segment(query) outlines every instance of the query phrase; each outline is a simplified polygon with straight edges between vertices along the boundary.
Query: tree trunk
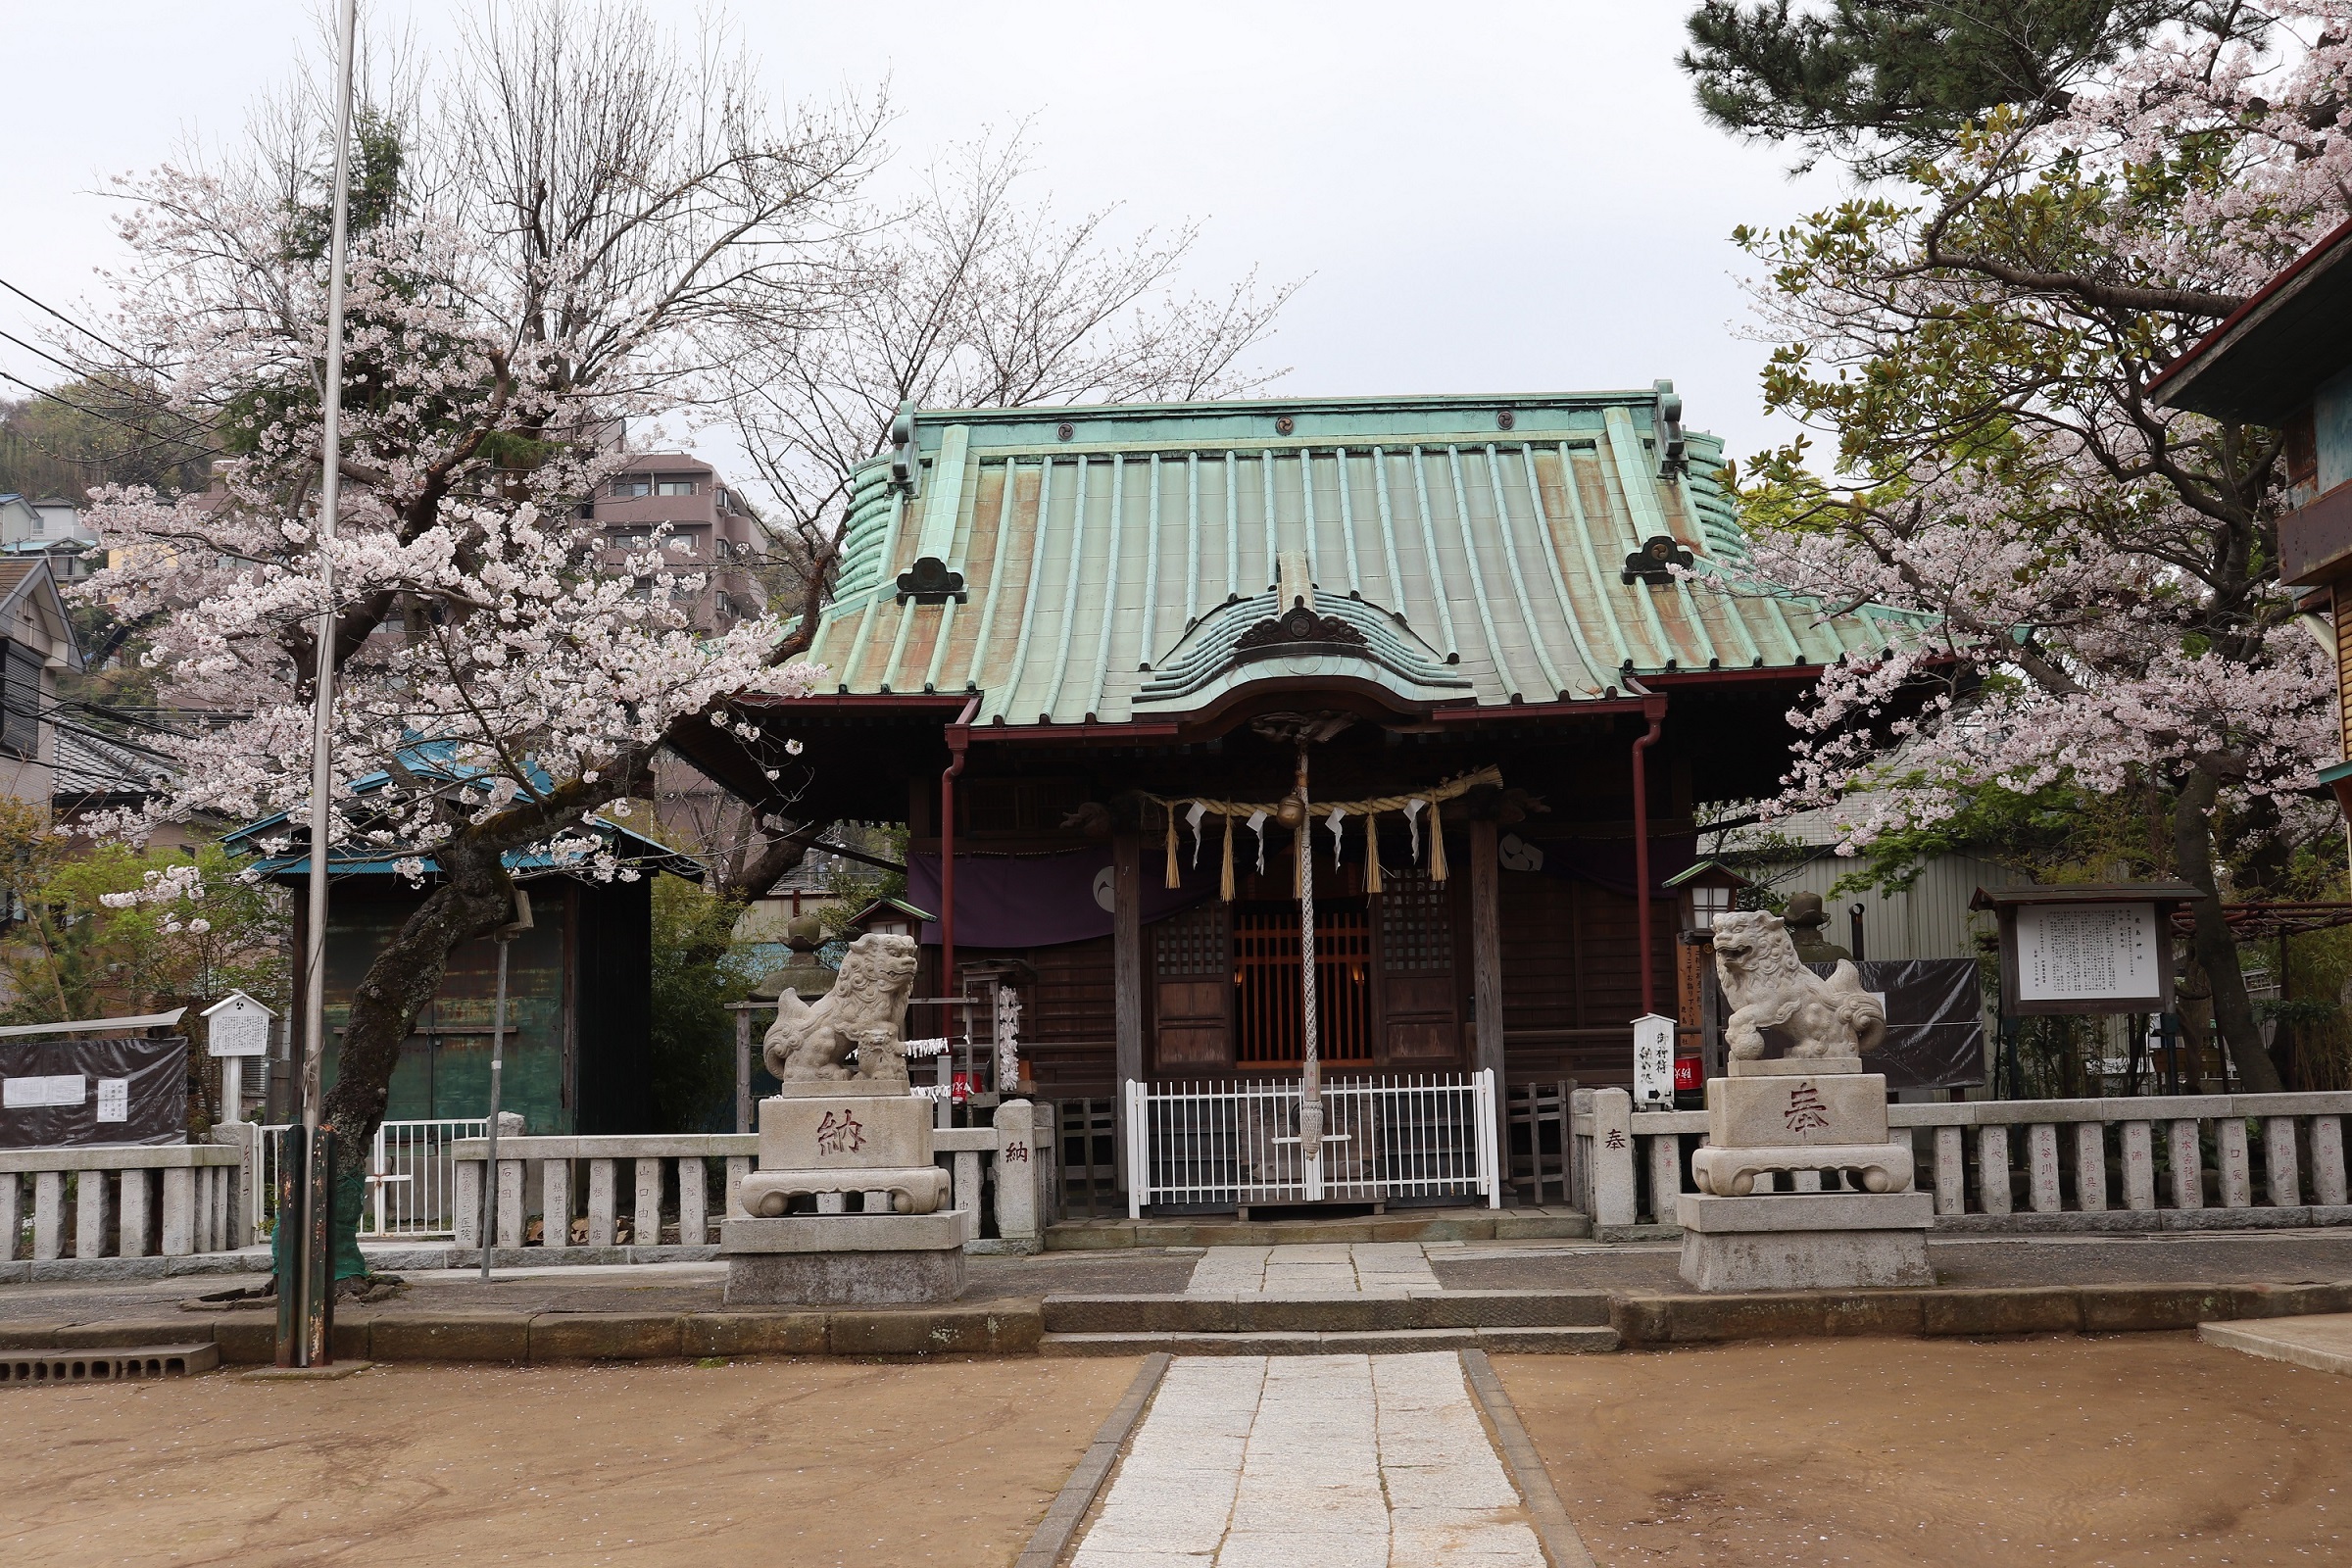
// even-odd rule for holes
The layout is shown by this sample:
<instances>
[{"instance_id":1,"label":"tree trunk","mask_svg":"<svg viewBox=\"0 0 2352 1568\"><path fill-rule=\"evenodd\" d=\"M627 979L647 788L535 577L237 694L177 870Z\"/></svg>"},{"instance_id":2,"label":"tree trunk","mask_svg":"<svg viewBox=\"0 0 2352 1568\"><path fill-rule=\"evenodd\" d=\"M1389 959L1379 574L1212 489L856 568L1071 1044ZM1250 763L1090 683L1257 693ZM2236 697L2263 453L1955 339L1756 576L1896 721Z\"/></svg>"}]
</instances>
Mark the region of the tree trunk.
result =
<instances>
[{"instance_id":1,"label":"tree trunk","mask_svg":"<svg viewBox=\"0 0 2352 1568\"><path fill-rule=\"evenodd\" d=\"M353 996L334 1087L324 1096L320 1119L336 1127L336 1174L339 1182L365 1170L373 1135L384 1119L391 1080L416 1017L438 993L450 955L459 944L484 936L514 918L514 887L498 852L466 842L462 834L436 848L435 858L448 880L431 892L373 959Z\"/></svg>"},{"instance_id":2,"label":"tree trunk","mask_svg":"<svg viewBox=\"0 0 2352 1568\"><path fill-rule=\"evenodd\" d=\"M764 896L774 883L803 863L812 844L830 829L831 823L808 824L778 838L762 838L757 853L747 848L739 854L739 862L714 892L742 903L751 903Z\"/></svg>"},{"instance_id":3,"label":"tree trunk","mask_svg":"<svg viewBox=\"0 0 2352 1568\"><path fill-rule=\"evenodd\" d=\"M2175 814L2176 862L2180 876L2207 895L2194 905L2191 950L2209 979L2214 1019L2245 1093L2278 1093L2283 1085L2263 1042L2239 963L2236 943L2225 918L2213 861L2211 813L2219 792L2219 777L2201 768L2189 772L2182 785Z\"/></svg>"},{"instance_id":4,"label":"tree trunk","mask_svg":"<svg viewBox=\"0 0 2352 1568\"><path fill-rule=\"evenodd\" d=\"M2209 1078L2202 1054L2214 1037L2210 986L2201 963L2193 956L2193 936L2191 954L2176 988L2179 1049L2182 1064L2181 1080L2185 1093L2202 1093Z\"/></svg>"}]
</instances>

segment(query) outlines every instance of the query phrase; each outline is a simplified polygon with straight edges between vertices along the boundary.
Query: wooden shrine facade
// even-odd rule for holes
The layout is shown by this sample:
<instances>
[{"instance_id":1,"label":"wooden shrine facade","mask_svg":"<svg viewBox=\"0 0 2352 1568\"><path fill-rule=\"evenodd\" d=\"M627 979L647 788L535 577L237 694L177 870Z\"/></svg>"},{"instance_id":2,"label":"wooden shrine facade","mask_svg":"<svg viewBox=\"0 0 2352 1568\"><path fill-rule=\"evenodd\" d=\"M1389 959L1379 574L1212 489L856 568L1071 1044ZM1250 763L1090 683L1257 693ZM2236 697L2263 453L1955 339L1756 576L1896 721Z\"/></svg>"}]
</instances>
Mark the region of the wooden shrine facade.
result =
<instances>
[{"instance_id":1,"label":"wooden shrine facade","mask_svg":"<svg viewBox=\"0 0 2352 1568\"><path fill-rule=\"evenodd\" d=\"M1123 1082L1297 1076L1298 942L1290 829L1236 827L1232 896L1224 896L1225 819L1211 814L1199 837L1175 801L1276 801L1291 788L1297 753L1265 732L1282 715L1325 715L1331 734L1309 746L1310 798L1326 803L1407 797L1493 768L1498 781L1447 798L1410 824L1400 811L1313 825L1322 1056L1331 1075L1495 1071L1498 1081L1629 1082L1633 1018L1680 1010L1685 901L1665 884L1694 861L1693 816L1708 805L1769 796L1788 763L1790 708L1826 664L1875 657L1912 629L1896 617L1739 588L1747 551L1722 480L1721 443L1681 425L1681 400L1666 383L1638 392L1506 399L1444 398L905 414L900 448L858 471L838 575L808 654L833 685L808 698L739 698L743 726L697 731L691 758L733 791L796 821L902 820L909 831L910 904L951 915L925 928L926 995L986 964L1023 991L1022 1050L1045 1096L1108 1096ZM1449 874L1437 878L1433 815Z\"/></svg>"}]
</instances>

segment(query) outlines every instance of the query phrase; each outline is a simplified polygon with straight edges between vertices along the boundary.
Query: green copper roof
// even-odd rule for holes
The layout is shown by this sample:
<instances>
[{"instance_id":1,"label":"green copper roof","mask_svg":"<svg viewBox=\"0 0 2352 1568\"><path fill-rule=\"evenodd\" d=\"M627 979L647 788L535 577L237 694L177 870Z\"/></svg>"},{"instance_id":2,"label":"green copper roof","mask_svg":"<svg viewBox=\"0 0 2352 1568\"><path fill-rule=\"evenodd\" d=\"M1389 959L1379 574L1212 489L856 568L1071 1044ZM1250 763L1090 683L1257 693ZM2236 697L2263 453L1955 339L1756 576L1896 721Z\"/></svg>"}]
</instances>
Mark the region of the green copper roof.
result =
<instances>
[{"instance_id":1,"label":"green copper roof","mask_svg":"<svg viewBox=\"0 0 2352 1568\"><path fill-rule=\"evenodd\" d=\"M1896 617L1867 612L1831 615L1796 598L1730 598L1682 582L1622 581L1627 555L1662 533L1690 551L1699 571L1746 563L1747 545L1722 484L1722 442L1679 427L1679 402L1663 382L1656 390L1557 396L1243 402L917 414L913 445L858 472L841 567L810 657L832 669L843 692L978 692L983 723L1113 723L1185 714L1256 678L1329 673L1381 684L1412 704L1578 701L1613 696L1626 671L1828 664L1846 653L1873 655L1905 629ZM1329 631L1276 657L1240 646L1311 588L1311 610ZM960 574L962 598L922 604L899 590L919 560L911 586ZM913 473L912 494L893 479L893 464Z\"/></svg>"}]
</instances>

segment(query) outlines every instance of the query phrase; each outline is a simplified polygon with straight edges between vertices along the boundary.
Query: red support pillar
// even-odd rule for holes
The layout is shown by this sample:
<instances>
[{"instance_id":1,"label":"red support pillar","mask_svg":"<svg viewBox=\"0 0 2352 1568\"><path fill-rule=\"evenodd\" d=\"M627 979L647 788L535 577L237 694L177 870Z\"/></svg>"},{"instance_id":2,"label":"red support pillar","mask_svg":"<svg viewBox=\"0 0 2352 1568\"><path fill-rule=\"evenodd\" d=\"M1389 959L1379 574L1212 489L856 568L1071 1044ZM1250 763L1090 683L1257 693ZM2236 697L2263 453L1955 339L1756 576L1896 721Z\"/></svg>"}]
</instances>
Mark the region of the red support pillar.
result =
<instances>
[{"instance_id":1,"label":"red support pillar","mask_svg":"<svg viewBox=\"0 0 2352 1568\"><path fill-rule=\"evenodd\" d=\"M941 908L939 912L941 939L940 996L956 997L955 862L955 835L956 815L955 781L964 766L972 723L981 699L972 697L956 719L948 726L945 739L952 758L941 778Z\"/></svg>"},{"instance_id":2,"label":"red support pillar","mask_svg":"<svg viewBox=\"0 0 2352 1568\"><path fill-rule=\"evenodd\" d=\"M1641 986L1643 1014L1655 1014L1654 992L1654 934L1651 927L1651 890L1645 751L1660 738L1667 703L1665 696L1643 695L1642 712L1648 726L1645 734L1633 743L1631 760L1634 799L1634 822Z\"/></svg>"}]
</instances>

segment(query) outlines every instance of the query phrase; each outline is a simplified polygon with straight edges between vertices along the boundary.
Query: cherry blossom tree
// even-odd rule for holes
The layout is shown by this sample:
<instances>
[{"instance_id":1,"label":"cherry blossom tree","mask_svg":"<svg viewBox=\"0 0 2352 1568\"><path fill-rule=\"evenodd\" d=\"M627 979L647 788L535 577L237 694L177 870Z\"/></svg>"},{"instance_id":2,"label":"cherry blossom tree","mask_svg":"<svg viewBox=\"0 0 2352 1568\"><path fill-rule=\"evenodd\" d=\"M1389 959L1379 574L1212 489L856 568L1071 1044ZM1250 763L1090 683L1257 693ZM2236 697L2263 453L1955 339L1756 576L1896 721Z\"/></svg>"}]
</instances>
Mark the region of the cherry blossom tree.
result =
<instances>
[{"instance_id":1,"label":"cherry blossom tree","mask_svg":"<svg viewBox=\"0 0 2352 1568\"><path fill-rule=\"evenodd\" d=\"M1120 233L1114 207L1064 218L1026 190L1033 177L1024 126L957 146L924 169L909 199L871 205L841 251L838 303L813 318L795 297L764 298L728 364L728 408L746 452L775 504L769 526L778 546L757 566L790 625L786 647L807 647L843 544L852 471L887 447L892 420L903 403L937 409L1163 401L1243 395L1283 373L1253 360L1298 283L1263 284L1253 272L1201 291L1186 286L1186 269L1200 231L1197 223ZM713 856L739 863L745 886L763 889L796 866L834 827L760 813L756 846L729 840Z\"/></svg>"},{"instance_id":2,"label":"cherry blossom tree","mask_svg":"<svg viewBox=\"0 0 2352 1568\"><path fill-rule=\"evenodd\" d=\"M1298 283L1262 284L1253 272L1202 292L1186 288L1183 273L1201 230L1196 222L1121 235L1114 207L1058 218L1047 201L1023 199L1032 174L1024 126L956 147L925 170L910 200L874 208L844 252L846 285L839 307L812 322L788 306L752 322L745 352L730 361L733 414L752 462L779 504L785 548L777 575L808 635L838 551L853 469L885 449L899 407L978 408L1181 400L1244 395L1284 372L1251 362Z\"/></svg>"},{"instance_id":3,"label":"cherry blossom tree","mask_svg":"<svg viewBox=\"0 0 2352 1568\"><path fill-rule=\"evenodd\" d=\"M1834 437L1836 479L1816 474L1802 440L1758 461L1744 496L1758 541L1752 574L1730 591L1794 591L1892 612L1887 651L1863 651L1829 672L1796 716L1806 735L1782 805L1817 805L1859 793L1847 846L1943 818L1984 789L2155 790L2172 815L2171 867L2211 895L2198 909L2191 952L2212 982L2215 1018L2244 1083L2277 1088L2219 900L2231 884L2216 822L2231 827L2242 871L2257 846L2326 832L2329 818L2305 796L2334 733L2329 662L2277 579L2275 522L2284 504L2281 434L2172 412L2150 402L2150 383L2166 365L2352 209L2352 3L2307 0L2259 17L2243 6L2189 7L2127 47L2075 50L2033 97L1961 119L1931 140L1911 119L1896 141L1900 178L1783 229L1736 234L1764 268L1754 289L1774 353L1764 378L1768 404ZM1886 145L1857 152L1851 124L1814 144L1876 171Z\"/></svg>"},{"instance_id":4,"label":"cherry blossom tree","mask_svg":"<svg viewBox=\"0 0 2352 1568\"><path fill-rule=\"evenodd\" d=\"M543 2L493 11L454 57L413 68L388 54L362 114L350 248L341 514L336 539L322 549L316 512L325 312L323 105L299 93L272 107L252 149L232 160L187 161L122 184L128 255L104 345L74 350L134 361L225 448L209 494L100 491L91 520L117 554L84 590L144 626L171 703L219 719L174 742L180 775L157 815L285 819L275 849L307 840L310 705L321 662L337 675L332 838L438 875L357 986L324 1116L340 1130L341 1207L350 1207L403 1041L440 985L450 952L514 918L507 854L535 848L600 877L633 877L590 828L592 813L625 814L678 726L726 724L725 699L746 688L795 694L812 680L763 618L699 638L689 620L691 589L657 542L614 565L578 504L629 456L618 432L698 395L730 322L793 297L814 312L836 295L844 226L876 155L877 105L768 106L747 60L684 53L637 9ZM330 559L334 637L316 644ZM756 754L789 744L737 725Z\"/></svg>"}]
</instances>

